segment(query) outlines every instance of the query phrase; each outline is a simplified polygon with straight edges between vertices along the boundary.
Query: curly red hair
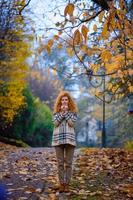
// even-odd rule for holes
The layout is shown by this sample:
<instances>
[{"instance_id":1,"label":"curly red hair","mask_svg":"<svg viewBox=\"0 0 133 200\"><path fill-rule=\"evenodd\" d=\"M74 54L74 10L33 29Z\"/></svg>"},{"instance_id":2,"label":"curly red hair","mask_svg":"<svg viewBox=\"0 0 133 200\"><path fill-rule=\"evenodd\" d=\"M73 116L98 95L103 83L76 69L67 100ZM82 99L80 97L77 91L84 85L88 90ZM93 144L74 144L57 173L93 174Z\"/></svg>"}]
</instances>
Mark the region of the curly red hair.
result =
<instances>
[{"instance_id":1,"label":"curly red hair","mask_svg":"<svg viewBox=\"0 0 133 200\"><path fill-rule=\"evenodd\" d=\"M54 105L54 113L59 112L60 112L61 105L61 101L62 97L67 96L69 101L68 104L68 106L71 112L77 112L78 110L77 106L75 102L68 91L61 91L57 97Z\"/></svg>"}]
</instances>

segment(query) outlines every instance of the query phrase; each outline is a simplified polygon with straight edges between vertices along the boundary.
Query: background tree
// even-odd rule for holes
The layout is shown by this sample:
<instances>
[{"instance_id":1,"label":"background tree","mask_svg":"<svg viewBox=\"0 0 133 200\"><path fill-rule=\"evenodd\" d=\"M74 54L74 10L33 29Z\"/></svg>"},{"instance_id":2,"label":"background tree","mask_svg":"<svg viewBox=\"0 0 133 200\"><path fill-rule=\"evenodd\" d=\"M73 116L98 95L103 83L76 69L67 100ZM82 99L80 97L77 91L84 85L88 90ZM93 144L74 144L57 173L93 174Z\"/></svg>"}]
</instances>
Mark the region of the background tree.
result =
<instances>
[{"instance_id":1,"label":"background tree","mask_svg":"<svg viewBox=\"0 0 133 200\"><path fill-rule=\"evenodd\" d=\"M39 97L40 101L45 102L53 111L53 105L56 97L59 92L62 88L62 85L60 81L58 80L56 75L48 68L38 68L37 66L35 67L31 67L28 78L27 80L31 91L34 96Z\"/></svg>"},{"instance_id":2,"label":"background tree","mask_svg":"<svg viewBox=\"0 0 133 200\"><path fill-rule=\"evenodd\" d=\"M67 54L71 52L69 52L69 49L64 49L59 46L61 45L55 45L53 44L51 53L49 54L45 48L45 45L42 44L42 41L36 51L37 62L35 62L42 71L47 69L48 71L53 73L55 76L54 78L57 82L57 78L60 81L63 89L73 92L76 90L77 82L78 80L74 78L71 78L71 74L73 74L73 69L74 71L73 64L74 63L75 63L75 67L76 69L76 65L75 58L69 57L71 56ZM51 44L52 46L52 41ZM50 76L50 73L49 74Z\"/></svg>"},{"instance_id":3,"label":"background tree","mask_svg":"<svg viewBox=\"0 0 133 200\"><path fill-rule=\"evenodd\" d=\"M10 0L8 1L2 0L0 3L0 59L1 64L0 71L0 118L1 120L0 125L3 126L6 122L11 123L14 117L20 108L24 106L25 102L23 94L23 90L26 86L26 82L25 78L28 70L28 66L26 60L30 54L30 41L32 38L29 32L25 33L26 26L26 22L22 15L22 12L29 2L23 1Z\"/></svg>"},{"instance_id":4,"label":"background tree","mask_svg":"<svg viewBox=\"0 0 133 200\"><path fill-rule=\"evenodd\" d=\"M0 138L1 140L1 136L5 138L12 138L18 140L20 140L30 145L31 146L50 146L51 144L53 127L52 118L52 114L50 109L46 104L41 102L38 97L34 97L29 88L26 88L23 92L25 99L26 106L25 107L20 109L18 114L15 116L13 121L11 125L9 125L5 128L0 127L0 130L1 134ZM10 143L10 139L8 142Z\"/></svg>"}]
</instances>

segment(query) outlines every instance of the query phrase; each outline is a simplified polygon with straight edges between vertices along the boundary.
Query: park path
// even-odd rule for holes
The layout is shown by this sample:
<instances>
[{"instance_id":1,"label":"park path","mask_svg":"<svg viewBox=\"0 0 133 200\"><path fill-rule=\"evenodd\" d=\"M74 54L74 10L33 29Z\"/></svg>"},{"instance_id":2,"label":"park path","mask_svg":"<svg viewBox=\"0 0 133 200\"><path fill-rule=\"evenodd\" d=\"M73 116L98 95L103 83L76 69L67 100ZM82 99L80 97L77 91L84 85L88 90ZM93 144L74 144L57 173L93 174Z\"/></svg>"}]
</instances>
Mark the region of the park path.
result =
<instances>
[{"instance_id":1,"label":"park path","mask_svg":"<svg viewBox=\"0 0 133 200\"><path fill-rule=\"evenodd\" d=\"M0 161L1 159L0 166L1 186L5 188L8 193L8 199L11 200L28 200L26 199L36 200L40 199L41 200L55 199L62 196L64 200L64 198L63 194L59 194L58 189L57 161L56 160L55 152L54 148L19 148L9 145L3 145L3 147L1 142L0 155ZM74 163L79 153L80 149L76 149L75 151L74 158Z\"/></svg>"},{"instance_id":2,"label":"park path","mask_svg":"<svg viewBox=\"0 0 133 200\"><path fill-rule=\"evenodd\" d=\"M18 148L13 146L0 143L0 173L1 183L0 187L6 189L8 196L8 200L66 200L81 200L85 199L92 200L131 200L133 197L133 151L126 151L122 149L112 149L84 148L80 149L76 148L74 156L73 167L73 175L70 186L70 193L59 193L57 186L58 182L57 169L57 163L54 148Z\"/></svg>"}]
</instances>

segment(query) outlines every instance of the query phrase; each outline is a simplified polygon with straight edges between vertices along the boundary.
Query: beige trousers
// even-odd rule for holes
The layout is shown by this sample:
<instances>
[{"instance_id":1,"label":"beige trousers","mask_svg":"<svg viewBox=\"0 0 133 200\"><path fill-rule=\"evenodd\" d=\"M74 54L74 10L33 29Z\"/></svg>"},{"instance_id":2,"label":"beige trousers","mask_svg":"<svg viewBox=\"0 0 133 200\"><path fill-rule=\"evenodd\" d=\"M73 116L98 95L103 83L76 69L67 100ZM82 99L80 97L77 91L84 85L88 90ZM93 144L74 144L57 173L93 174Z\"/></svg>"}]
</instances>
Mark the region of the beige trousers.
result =
<instances>
[{"instance_id":1,"label":"beige trousers","mask_svg":"<svg viewBox=\"0 0 133 200\"><path fill-rule=\"evenodd\" d=\"M55 146L56 155L57 159L58 167L58 176L60 183L64 183L69 184L71 179L72 173L72 164L74 152L75 146L68 144L60 144L62 145Z\"/></svg>"}]
</instances>

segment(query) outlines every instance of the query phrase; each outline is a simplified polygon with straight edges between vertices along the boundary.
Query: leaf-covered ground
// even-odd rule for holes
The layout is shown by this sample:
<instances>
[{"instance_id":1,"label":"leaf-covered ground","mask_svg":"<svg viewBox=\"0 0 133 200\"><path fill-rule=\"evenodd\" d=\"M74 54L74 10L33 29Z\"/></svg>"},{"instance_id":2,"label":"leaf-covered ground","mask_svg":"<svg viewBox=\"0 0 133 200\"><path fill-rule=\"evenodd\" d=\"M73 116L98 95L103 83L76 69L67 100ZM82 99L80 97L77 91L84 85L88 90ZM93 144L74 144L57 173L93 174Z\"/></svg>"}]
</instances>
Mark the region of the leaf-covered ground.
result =
<instances>
[{"instance_id":1,"label":"leaf-covered ground","mask_svg":"<svg viewBox=\"0 0 133 200\"><path fill-rule=\"evenodd\" d=\"M85 200L83 199L92 200L129 200L133 199L133 152L122 149L98 148L86 148L76 149L75 152L73 164L73 175L71 180L70 189L70 193L59 193L58 188L57 163L54 148L19 148L6 144L0 143L0 176L1 180L0 187L0 195L6 191L9 200L59 200ZM1 196L0 200L4 200Z\"/></svg>"}]
</instances>

